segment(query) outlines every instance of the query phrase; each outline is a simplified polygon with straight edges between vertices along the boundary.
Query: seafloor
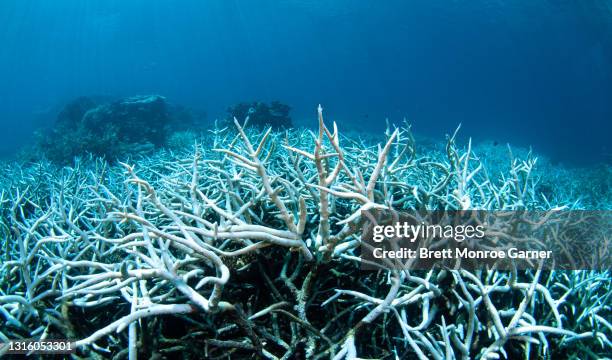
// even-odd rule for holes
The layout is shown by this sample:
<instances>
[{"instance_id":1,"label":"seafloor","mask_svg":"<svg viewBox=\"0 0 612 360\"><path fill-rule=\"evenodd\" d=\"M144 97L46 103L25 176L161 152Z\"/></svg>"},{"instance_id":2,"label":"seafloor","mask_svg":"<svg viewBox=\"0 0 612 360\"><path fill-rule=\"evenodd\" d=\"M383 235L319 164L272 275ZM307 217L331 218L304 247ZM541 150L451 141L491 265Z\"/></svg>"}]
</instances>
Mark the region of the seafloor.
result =
<instances>
[{"instance_id":1,"label":"seafloor","mask_svg":"<svg viewBox=\"0 0 612 360\"><path fill-rule=\"evenodd\" d=\"M375 271L362 271L359 257L361 210L380 208L409 209L562 210L609 210L612 205L612 168L566 169L524 150L493 144L459 144L454 135L439 143L415 141L408 127L391 128L378 139L357 134L344 135L334 126L325 126L321 118L318 130L263 131L239 126L213 130L189 139L180 150L160 150L151 155L126 157L121 164L84 156L65 168L46 162L2 164L0 175L0 226L2 261L0 271L0 342L12 339L73 339L78 349L73 358L277 359L537 359L600 359L612 353L610 315L611 280L609 270L555 271L532 270L502 271L496 269L404 271L382 265Z\"/></svg>"}]
</instances>

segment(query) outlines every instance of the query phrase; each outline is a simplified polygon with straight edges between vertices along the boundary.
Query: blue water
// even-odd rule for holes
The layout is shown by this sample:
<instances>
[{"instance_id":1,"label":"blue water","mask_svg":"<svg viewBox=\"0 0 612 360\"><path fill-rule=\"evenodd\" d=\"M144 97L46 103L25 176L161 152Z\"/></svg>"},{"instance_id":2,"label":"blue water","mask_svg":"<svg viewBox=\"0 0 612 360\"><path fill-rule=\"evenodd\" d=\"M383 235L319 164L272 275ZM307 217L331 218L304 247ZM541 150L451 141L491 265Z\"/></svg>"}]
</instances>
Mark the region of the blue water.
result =
<instances>
[{"instance_id":1,"label":"blue water","mask_svg":"<svg viewBox=\"0 0 612 360\"><path fill-rule=\"evenodd\" d=\"M222 116L229 105L243 100L279 100L292 106L294 122L306 125L313 124L316 104L323 103L328 117L347 127L376 131L383 129L385 116L397 122L406 116L417 133L439 137L463 123L463 136L531 146L556 160L581 165L609 160L612 152L612 2L603 0L514 1L364 0L257 0L157 1L5 0L0 2L0 152L6 157L31 138L33 129L50 124L59 108L73 97L95 94L122 96L157 93L174 102L206 111L210 120Z\"/></svg>"}]
</instances>

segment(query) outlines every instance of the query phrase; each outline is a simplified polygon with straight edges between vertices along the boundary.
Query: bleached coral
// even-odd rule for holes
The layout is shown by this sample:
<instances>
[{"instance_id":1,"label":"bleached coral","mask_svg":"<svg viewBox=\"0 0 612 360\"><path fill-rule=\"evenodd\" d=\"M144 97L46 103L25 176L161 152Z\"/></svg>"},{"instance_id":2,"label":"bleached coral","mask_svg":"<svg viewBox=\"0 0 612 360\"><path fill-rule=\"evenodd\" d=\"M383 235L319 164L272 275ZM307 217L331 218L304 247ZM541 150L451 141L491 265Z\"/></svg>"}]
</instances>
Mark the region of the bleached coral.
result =
<instances>
[{"instance_id":1,"label":"bleached coral","mask_svg":"<svg viewBox=\"0 0 612 360\"><path fill-rule=\"evenodd\" d=\"M460 270L403 271L383 266L375 272L361 272L358 251L362 221L360 210L382 208L407 209L505 209L571 207L576 204L549 204L540 196L532 170L536 159L511 159L510 171L502 177L487 173L469 146L460 150L453 135L447 139L446 155L418 154L408 127L387 130L385 144L372 144L341 136L336 126L326 127L320 107L318 133L301 130L278 132L243 129L236 120L236 129L214 129L186 156L163 151L129 164L112 166L98 159L83 159L72 167L60 169L44 163L26 167L4 167L0 232L4 237L0 282L0 340L20 338L74 338L81 353L104 358L120 352L149 357L183 351L184 356L218 358L230 354L238 358L437 358L557 357L561 354L609 354L611 277L608 271L545 272L541 270L506 272L494 270L471 272ZM170 330L169 321L181 328Z\"/></svg>"}]
</instances>

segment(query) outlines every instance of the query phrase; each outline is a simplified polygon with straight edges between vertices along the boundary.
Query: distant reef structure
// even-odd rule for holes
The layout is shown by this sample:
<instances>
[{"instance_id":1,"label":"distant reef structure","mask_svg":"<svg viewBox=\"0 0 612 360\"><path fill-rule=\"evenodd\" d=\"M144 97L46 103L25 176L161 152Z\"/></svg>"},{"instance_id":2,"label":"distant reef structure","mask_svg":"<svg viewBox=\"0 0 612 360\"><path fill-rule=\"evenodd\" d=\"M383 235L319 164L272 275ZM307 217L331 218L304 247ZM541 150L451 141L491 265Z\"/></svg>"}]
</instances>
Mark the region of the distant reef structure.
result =
<instances>
[{"instance_id":1,"label":"distant reef structure","mask_svg":"<svg viewBox=\"0 0 612 360\"><path fill-rule=\"evenodd\" d=\"M293 128L292 120L289 114L291 109L291 107L278 101L272 101L270 104L262 102L256 101L254 102L242 102L229 107L227 111L230 116L229 122L233 127L233 117L241 121L242 121L248 118L248 124L258 128L272 127L274 129L284 129Z\"/></svg>"},{"instance_id":2,"label":"distant reef structure","mask_svg":"<svg viewBox=\"0 0 612 360\"><path fill-rule=\"evenodd\" d=\"M79 97L68 103L58 115L55 123L48 132L38 134L33 155L41 155L54 162L63 164L72 162L75 156L81 156L87 154L113 159L126 154L148 153L157 148L168 145L174 139L176 134L197 128L197 121L202 115L196 115L188 108L168 103L165 97L158 95L143 95L112 100L102 97Z\"/></svg>"}]
</instances>

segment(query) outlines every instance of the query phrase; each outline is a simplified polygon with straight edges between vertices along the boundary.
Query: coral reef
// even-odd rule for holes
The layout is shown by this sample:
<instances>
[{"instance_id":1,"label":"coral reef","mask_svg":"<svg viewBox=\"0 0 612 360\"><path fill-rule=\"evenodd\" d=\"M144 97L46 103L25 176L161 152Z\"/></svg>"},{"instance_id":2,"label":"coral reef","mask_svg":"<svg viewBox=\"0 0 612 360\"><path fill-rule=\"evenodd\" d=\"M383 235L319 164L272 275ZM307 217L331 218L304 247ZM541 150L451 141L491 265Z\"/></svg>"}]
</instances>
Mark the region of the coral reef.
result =
<instances>
[{"instance_id":1,"label":"coral reef","mask_svg":"<svg viewBox=\"0 0 612 360\"><path fill-rule=\"evenodd\" d=\"M287 105L273 100L270 104L262 103L264 102L239 103L228 108L227 111L230 116L229 126L233 126L233 119L248 119L248 123L252 126L260 128L271 127L274 129L292 128L293 126L291 118L289 114L291 108Z\"/></svg>"},{"instance_id":2,"label":"coral reef","mask_svg":"<svg viewBox=\"0 0 612 360\"><path fill-rule=\"evenodd\" d=\"M131 97L112 101L106 98L80 97L70 103L59 113L56 123L49 133L40 133L37 143L37 150L50 160L64 164L70 163L75 156L82 156L88 153L110 159L114 159L122 155L149 152L155 148L166 145L168 138L175 132L196 128L193 114L187 108L169 105L164 97L157 95Z\"/></svg>"},{"instance_id":3,"label":"coral reef","mask_svg":"<svg viewBox=\"0 0 612 360\"><path fill-rule=\"evenodd\" d=\"M381 145L341 136L335 124L329 130L320 107L318 133L295 129L277 132L234 123L238 133L214 128L193 147L171 153L163 150L129 164L110 164L98 158L81 158L70 167L60 168L45 162L29 166L5 165L1 174L0 233L4 241L0 278L0 340L20 338L75 338L79 355L91 358L145 357L310 359L405 358L427 359L560 358L596 358L611 353L610 299L612 287L609 271L541 271L458 270L402 271L383 265L376 271L362 271L359 253L362 210L378 208L411 209L577 209L578 202L552 203L539 194L535 157L511 158L506 173L488 172L470 146L459 147L450 135L442 152L417 152L409 127L389 129Z\"/></svg>"}]
</instances>

